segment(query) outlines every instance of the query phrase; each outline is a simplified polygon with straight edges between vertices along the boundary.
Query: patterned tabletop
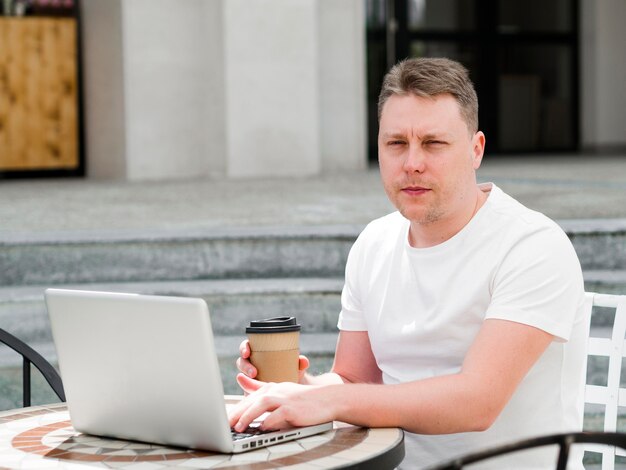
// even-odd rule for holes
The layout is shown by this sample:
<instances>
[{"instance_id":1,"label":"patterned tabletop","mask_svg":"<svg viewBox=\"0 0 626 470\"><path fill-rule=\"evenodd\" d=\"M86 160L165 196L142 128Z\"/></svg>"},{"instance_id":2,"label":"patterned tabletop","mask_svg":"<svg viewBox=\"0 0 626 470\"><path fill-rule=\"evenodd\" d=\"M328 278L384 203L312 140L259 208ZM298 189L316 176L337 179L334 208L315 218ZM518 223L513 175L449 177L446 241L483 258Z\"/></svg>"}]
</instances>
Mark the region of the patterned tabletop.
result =
<instances>
[{"instance_id":1,"label":"patterned tabletop","mask_svg":"<svg viewBox=\"0 0 626 470\"><path fill-rule=\"evenodd\" d=\"M286 468L292 470L318 470L322 468L346 468L358 464L360 468L382 469L396 467L404 456L403 433L398 429L367 429L336 423L334 429L325 433L240 454L223 454L173 448L156 445L97 437L76 432L72 427L65 403L27 408L0 413L0 469L49 469L114 468L153 470L178 468L187 469L208 469L219 468L257 470L277 468Z\"/></svg>"}]
</instances>

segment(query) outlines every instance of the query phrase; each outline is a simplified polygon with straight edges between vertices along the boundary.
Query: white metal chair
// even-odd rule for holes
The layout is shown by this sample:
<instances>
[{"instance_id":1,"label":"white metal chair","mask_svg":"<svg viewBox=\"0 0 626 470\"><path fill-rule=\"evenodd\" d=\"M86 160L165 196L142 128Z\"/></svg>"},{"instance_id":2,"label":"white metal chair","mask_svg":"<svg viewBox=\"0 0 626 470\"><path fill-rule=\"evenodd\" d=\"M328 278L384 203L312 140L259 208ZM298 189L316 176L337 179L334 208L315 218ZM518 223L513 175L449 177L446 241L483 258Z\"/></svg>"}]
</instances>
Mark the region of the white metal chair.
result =
<instances>
[{"instance_id":1,"label":"white metal chair","mask_svg":"<svg viewBox=\"0 0 626 470\"><path fill-rule=\"evenodd\" d=\"M588 358L595 356L608 358L608 369L606 385L585 384L585 405L604 405L604 413L599 413L602 418L603 431L607 433L616 432L620 407L626 407L626 388L621 386L621 372L623 359L626 355L626 295L615 295L591 293L586 293L587 313L591 322L598 308L615 309L615 314L610 337L592 337L593 329L591 330L588 345ZM602 470L614 470L616 456L626 456L626 450L616 447L585 445L586 450L602 454Z\"/></svg>"}]
</instances>

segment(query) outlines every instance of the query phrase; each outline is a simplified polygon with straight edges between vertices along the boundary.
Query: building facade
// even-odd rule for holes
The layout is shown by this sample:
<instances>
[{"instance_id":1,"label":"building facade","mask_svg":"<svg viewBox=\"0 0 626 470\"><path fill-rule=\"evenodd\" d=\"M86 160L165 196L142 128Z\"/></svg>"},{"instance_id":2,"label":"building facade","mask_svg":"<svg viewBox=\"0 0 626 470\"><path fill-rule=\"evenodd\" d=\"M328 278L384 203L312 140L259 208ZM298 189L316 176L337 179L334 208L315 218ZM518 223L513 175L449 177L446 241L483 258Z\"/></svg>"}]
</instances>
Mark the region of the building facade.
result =
<instances>
[{"instance_id":1,"label":"building facade","mask_svg":"<svg viewBox=\"0 0 626 470\"><path fill-rule=\"evenodd\" d=\"M393 61L410 56L449 56L467 65L479 90L481 127L488 133L489 151L504 153L626 149L626 59L622 48L626 41L626 3L621 0L482 0L204 0L82 0L84 111L87 177L144 180L199 177L222 178L309 176L327 172L361 170L375 159L375 102L382 76Z\"/></svg>"}]
</instances>

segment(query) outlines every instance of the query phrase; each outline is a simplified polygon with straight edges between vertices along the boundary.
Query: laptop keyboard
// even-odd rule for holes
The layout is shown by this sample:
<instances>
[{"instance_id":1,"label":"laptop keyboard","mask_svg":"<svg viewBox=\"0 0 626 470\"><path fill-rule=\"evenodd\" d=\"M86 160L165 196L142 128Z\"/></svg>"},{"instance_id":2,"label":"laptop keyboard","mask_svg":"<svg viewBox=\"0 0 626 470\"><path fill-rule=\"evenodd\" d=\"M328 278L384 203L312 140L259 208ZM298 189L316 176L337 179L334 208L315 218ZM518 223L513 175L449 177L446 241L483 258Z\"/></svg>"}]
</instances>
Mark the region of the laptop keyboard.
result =
<instances>
[{"instance_id":1,"label":"laptop keyboard","mask_svg":"<svg viewBox=\"0 0 626 470\"><path fill-rule=\"evenodd\" d=\"M242 432L238 432L231 428L231 435L234 440L239 440L259 435L265 434L272 431L264 431L259 428L260 424L258 423L252 423L247 429Z\"/></svg>"}]
</instances>

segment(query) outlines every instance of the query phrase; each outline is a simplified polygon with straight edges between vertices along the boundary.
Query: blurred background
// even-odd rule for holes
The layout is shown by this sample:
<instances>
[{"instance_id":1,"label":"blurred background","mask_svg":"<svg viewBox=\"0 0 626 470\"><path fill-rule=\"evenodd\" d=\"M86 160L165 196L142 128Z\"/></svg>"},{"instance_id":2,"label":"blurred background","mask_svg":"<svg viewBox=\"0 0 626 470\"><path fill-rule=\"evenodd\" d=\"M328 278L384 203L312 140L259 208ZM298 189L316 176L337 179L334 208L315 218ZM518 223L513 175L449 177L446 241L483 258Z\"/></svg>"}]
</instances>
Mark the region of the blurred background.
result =
<instances>
[{"instance_id":1,"label":"blurred background","mask_svg":"<svg viewBox=\"0 0 626 470\"><path fill-rule=\"evenodd\" d=\"M0 21L0 178L68 176L136 181L195 177L226 178L321 175L336 171L362 170L376 163L376 103L382 77L392 64L406 57L443 56L458 60L468 68L480 98L480 128L487 134L489 156L562 154L566 160L572 153L622 154L626 147L624 29L626 6L622 0L342 0L269 0L253 3L242 0L3 0Z\"/></svg>"},{"instance_id":2,"label":"blurred background","mask_svg":"<svg viewBox=\"0 0 626 470\"><path fill-rule=\"evenodd\" d=\"M555 218L571 238L583 265L587 290L626 293L626 22L626 3L622 0L121 0L2 0L0 7L0 326L27 342L56 365L56 357L43 300L43 289L53 286L203 297L210 306L227 393L236 393L234 361L245 324L251 319L295 314L303 325L302 350L312 358L313 371L326 371L332 362L345 260L353 240L368 221L392 211L378 180L376 143L376 103L382 77L391 65L403 58L445 56L462 62L469 70L478 92L480 126L487 136L487 153L478 179L495 182L520 201ZM0 410L21 405L20 357L0 347ZM35 371L35 404L56 400ZM603 376L606 364L595 364L591 376ZM595 327L603 329L611 319L601 320Z\"/></svg>"}]
</instances>

